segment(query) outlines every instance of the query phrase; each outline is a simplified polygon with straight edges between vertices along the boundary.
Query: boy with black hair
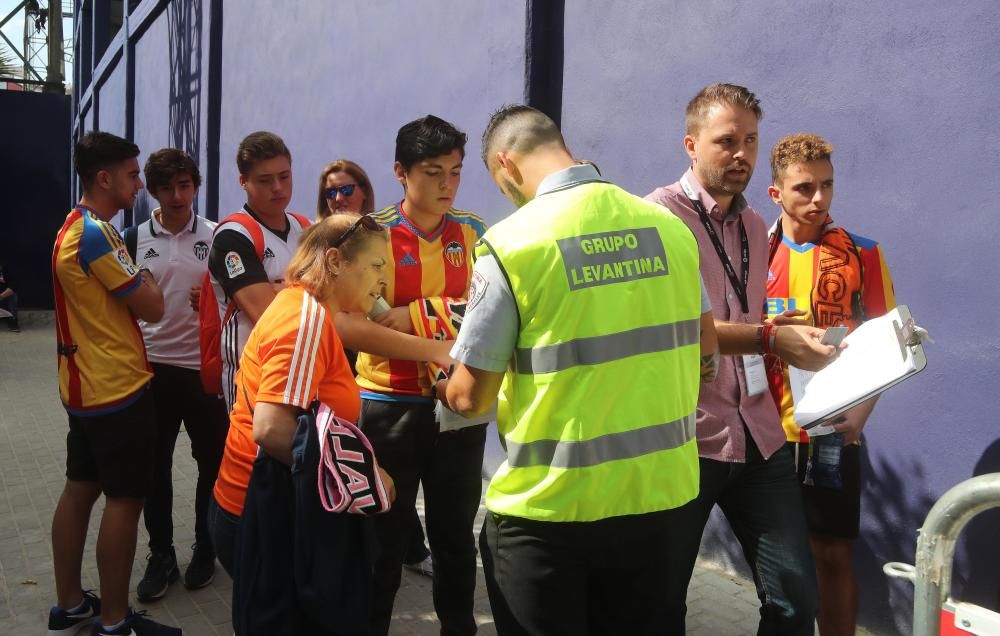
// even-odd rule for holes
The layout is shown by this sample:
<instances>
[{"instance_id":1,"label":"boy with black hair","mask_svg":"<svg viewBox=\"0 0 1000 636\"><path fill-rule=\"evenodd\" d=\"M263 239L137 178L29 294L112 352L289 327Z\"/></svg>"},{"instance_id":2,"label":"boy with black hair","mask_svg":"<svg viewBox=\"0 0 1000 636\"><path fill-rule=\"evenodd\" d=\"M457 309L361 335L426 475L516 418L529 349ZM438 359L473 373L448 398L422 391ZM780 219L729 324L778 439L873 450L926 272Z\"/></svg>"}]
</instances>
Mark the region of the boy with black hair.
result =
<instances>
[{"instance_id":1,"label":"boy with black hair","mask_svg":"<svg viewBox=\"0 0 1000 636\"><path fill-rule=\"evenodd\" d=\"M390 512L375 518L380 553L376 559L371 629L374 634L387 634L410 531L418 486L422 481L426 507L426 521L434 572L433 598L437 614L445 634L472 634L477 630L473 615L476 568L473 526L481 495L481 471L485 437L485 423L443 431L435 420L435 396L424 364L361 354L357 362L358 383L362 390L361 427L368 436L382 465L396 482L397 498ZM473 247L486 229L479 216L452 207L460 183L466 135L439 117L428 115L404 125L397 134L394 173L404 190L404 198L397 204L372 214L377 222L390 228L392 262L384 297L392 308L375 318L378 323L406 333L414 333L410 305L438 297L466 298L471 274Z\"/></svg>"},{"instance_id":2,"label":"boy with black hair","mask_svg":"<svg viewBox=\"0 0 1000 636\"><path fill-rule=\"evenodd\" d=\"M52 520L53 561L58 601L49 613L48 634L69 634L100 617L90 633L98 635L179 635L181 630L160 625L129 608L128 590L136 543L138 518L151 487L155 430L152 398L148 385L152 376L136 317L150 323L159 322L164 310L163 294L148 271L136 267L111 220L120 209L133 206L142 183L137 158L140 150L129 141L107 133L96 132L85 135L75 146L74 163L84 191L79 204L70 212L56 239L52 259L55 302L60 396L69 416L66 481ZM81 588L81 567L89 519L94 503L103 492L105 500L96 550L102 599Z\"/></svg>"},{"instance_id":3,"label":"boy with black hair","mask_svg":"<svg viewBox=\"0 0 1000 636\"><path fill-rule=\"evenodd\" d=\"M195 506L195 549L184 576L184 585L192 590L208 585L214 579L215 557L207 526L207 508L220 463L228 429L228 418L224 402L218 396L206 394L200 381L199 317L189 304L190 295L197 292L207 270L209 252L216 224L195 214L192 208L201 179L197 165L185 151L166 147L150 155L144 168L147 189L160 205L153 210L148 221L125 230L124 239L132 258L142 268L150 270L163 288L165 309L163 320L155 324L139 321L154 375L151 385L156 415L156 450L153 488L146 498L143 517L150 539L146 570L137 587L137 597L143 602L164 597L170 584L180 577L173 541L172 506L172 456L182 420L191 442L191 451L198 467Z\"/></svg>"}]
</instances>

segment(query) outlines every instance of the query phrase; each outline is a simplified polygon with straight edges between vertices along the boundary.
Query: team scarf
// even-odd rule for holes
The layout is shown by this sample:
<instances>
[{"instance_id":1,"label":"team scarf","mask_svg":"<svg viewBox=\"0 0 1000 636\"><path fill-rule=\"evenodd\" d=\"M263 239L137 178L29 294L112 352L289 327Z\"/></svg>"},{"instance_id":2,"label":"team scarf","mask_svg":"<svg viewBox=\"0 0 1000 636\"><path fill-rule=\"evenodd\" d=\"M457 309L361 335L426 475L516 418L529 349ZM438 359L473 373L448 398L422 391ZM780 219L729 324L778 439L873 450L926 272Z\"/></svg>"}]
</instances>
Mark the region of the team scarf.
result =
<instances>
[{"instance_id":1,"label":"team scarf","mask_svg":"<svg viewBox=\"0 0 1000 636\"><path fill-rule=\"evenodd\" d=\"M828 218L817 247L819 254L810 302L814 327L825 328L846 324L850 333L865 320L862 298L863 276L858 248L848 232L833 223L832 219ZM780 217L769 235L769 266L782 242L783 233Z\"/></svg>"},{"instance_id":2,"label":"team scarf","mask_svg":"<svg viewBox=\"0 0 1000 636\"><path fill-rule=\"evenodd\" d=\"M452 340L456 339L465 315L467 301L461 298L441 297L419 298L408 305L415 336L443 340ZM426 366L431 385L448 377L448 370L433 362L427 362Z\"/></svg>"}]
</instances>

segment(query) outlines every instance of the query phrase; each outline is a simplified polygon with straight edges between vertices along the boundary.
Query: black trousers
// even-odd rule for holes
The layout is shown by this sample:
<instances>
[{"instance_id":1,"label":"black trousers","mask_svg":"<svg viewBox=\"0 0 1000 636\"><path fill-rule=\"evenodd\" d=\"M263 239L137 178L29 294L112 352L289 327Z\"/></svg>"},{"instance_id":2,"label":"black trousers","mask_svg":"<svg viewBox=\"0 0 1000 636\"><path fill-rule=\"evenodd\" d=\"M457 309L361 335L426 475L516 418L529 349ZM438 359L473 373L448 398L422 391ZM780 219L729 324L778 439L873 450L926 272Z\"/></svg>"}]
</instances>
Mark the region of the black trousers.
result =
<instances>
[{"instance_id":1,"label":"black trousers","mask_svg":"<svg viewBox=\"0 0 1000 636\"><path fill-rule=\"evenodd\" d=\"M480 546L489 596L497 633L501 635L586 635L625 634L638 636L665 634L666 612L663 600L666 593L670 567L665 529L672 520L675 510L588 522L544 522L488 513L480 537Z\"/></svg>"},{"instance_id":2,"label":"black trousers","mask_svg":"<svg viewBox=\"0 0 1000 636\"><path fill-rule=\"evenodd\" d=\"M360 425L372 445L379 463L394 480L397 497L390 511L375 518L377 549L373 587L371 628L374 635L388 634L394 599L400 583L402 563L414 529L414 507L419 484L423 482L426 528L433 561L433 603L444 634L474 634L476 630L473 614L476 577L476 553L473 527L482 492L482 467L486 425L481 425L455 431L439 432L431 403L406 403L363 400Z\"/></svg>"},{"instance_id":3,"label":"black trousers","mask_svg":"<svg viewBox=\"0 0 1000 636\"><path fill-rule=\"evenodd\" d=\"M229 426L229 421L224 402L216 396L207 395L202 387L198 371L175 366L153 363L152 393L155 407L156 439L153 486L146 500L143 513L145 525L150 538L149 546L152 551L167 551L173 546L172 504L173 500L172 465L174 448L182 420L191 442L192 455L197 464L198 472L195 497L195 526L196 542L203 546L211 546L211 540L207 522L207 510L221 461Z\"/></svg>"}]
</instances>

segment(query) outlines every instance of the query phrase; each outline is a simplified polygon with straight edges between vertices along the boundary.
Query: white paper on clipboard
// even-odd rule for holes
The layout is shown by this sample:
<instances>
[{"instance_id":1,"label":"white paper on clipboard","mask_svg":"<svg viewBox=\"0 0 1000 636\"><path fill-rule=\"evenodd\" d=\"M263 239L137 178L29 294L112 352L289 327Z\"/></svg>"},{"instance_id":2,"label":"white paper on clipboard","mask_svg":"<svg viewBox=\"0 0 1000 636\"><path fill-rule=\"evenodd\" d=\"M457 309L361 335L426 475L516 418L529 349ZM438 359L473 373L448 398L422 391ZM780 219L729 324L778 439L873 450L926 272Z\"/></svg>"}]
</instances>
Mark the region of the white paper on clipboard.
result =
<instances>
[{"instance_id":1,"label":"white paper on clipboard","mask_svg":"<svg viewBox=\"0 0 1000 636\"><path fill-rule=\"evenodd\" d=\"M794 385L791 372L790 377L795 405L793 416L799 427L808 430L840 414L858 404L888 389L925 368L926 360L919 338L914 336L914 325L908 307L902 305L882 316L865 322L845 339L848 346L833 363L810 377L799 369Z\"/></svg>"}]
</instances>

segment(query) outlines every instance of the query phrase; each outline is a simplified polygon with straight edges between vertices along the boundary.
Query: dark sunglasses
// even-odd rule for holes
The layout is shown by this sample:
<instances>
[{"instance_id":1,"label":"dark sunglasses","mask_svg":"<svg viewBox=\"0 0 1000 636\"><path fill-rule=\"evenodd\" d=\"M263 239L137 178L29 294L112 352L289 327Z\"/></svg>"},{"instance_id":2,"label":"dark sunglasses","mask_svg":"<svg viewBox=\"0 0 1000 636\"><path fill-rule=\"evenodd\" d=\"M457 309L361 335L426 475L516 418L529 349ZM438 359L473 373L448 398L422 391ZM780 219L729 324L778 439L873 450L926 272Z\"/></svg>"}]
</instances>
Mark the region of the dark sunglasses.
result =
<instances>
[{"instance_id":1,"label":"dark sunglasses","mask_svg":"<svg viewBox=\"0 0 1000 636\"><path fill-rule=\"evenodd\" d=\"M325 196L329 199L335 199L338 193L346 197L351 197L358 186L357 184L349 184L338 187L332 187L325 190Z\"/></svg>"},{"instance_id":2,"label":"dark sunglasses","mask_svg":"<svg viewBox=\"0 0 1000 636\"><path fill-rule=\"evenodd\" d=\"M378 232L384 232L385 228L369 216L365 215L359 218L353 225L331 244L329 248L336 248L343 244L359 227L369 231Z\"/></svg>"}]
</instances>

